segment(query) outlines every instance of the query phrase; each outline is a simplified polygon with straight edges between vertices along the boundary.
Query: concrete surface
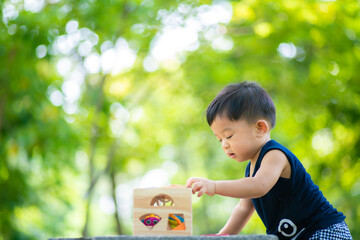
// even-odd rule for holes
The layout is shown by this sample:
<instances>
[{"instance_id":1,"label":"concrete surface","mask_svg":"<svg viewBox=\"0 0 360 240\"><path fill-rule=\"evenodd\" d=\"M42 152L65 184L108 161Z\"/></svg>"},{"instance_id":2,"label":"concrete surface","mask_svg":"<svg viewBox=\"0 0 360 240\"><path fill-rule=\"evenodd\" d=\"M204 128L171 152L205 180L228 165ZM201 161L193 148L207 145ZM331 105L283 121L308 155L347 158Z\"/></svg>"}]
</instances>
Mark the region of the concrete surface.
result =
<instances>
[{"instance_id":1,"label":"concrete surface","mask_svg":"<svg viewBox=\"0 0 360 240\"><path fill-rule=\"evenodd\" d=\"M152 240L183 240L187 239L196 240L251 240L278 240L277 236L271 235L241 235L219 236L134 236L122 235L120 236L107 236L91 237L69 238L51 238L48 240L143 240L147 239Z\"/></svg>"}]
</instances>

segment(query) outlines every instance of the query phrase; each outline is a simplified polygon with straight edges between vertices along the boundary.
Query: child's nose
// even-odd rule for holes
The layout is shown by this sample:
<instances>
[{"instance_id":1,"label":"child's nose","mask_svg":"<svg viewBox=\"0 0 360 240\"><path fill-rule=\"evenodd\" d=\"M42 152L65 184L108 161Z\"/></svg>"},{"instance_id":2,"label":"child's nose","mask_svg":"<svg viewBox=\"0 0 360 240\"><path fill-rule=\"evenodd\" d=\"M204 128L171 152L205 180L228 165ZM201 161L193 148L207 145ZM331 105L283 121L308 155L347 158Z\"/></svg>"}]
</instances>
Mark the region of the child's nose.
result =
<instances>
[{"instance_id":1,"label":"child's nose","mask_svg":"<svg viewBox=\"0 0 360 240\"><path fill-rule=\"evenodd\" d=\"M229 145L227 141L225 140L223 140L222 143L222 147L225 149L229 147Z\"/></svg>"}]
</instances>

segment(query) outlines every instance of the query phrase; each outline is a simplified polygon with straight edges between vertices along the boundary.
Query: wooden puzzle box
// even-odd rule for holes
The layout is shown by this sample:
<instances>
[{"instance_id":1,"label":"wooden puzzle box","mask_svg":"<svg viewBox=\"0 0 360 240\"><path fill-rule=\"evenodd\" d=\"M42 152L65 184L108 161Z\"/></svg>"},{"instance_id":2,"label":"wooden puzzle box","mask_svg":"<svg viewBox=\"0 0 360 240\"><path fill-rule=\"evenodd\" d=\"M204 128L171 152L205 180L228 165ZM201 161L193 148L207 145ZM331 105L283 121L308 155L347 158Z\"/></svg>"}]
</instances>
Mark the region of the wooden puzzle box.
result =
<instances>
[{"instance_id":1,"label":"wooden puzzle box","mask_svg":"<svg viewBox=\"0 0 360 240\"><path fill-rule=\"evenodd\" d=\"M133 235L161 235L184 236L192 236L192 198L191 189L181 186L170 186L172 187L150 188L140 188L134 189L133 196L134 196L133 201Z\"/></svg>"}]
</instances>

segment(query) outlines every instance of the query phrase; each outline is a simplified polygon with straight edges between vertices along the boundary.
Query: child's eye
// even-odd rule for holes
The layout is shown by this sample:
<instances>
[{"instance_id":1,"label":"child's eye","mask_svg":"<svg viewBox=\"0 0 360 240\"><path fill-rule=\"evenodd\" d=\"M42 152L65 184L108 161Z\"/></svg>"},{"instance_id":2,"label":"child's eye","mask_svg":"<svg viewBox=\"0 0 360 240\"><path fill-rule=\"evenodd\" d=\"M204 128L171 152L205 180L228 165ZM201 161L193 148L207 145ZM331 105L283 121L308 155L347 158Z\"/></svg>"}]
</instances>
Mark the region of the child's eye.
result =
<instances>
[{"instance_id":1,"label":"child's eye","mask_svg":"<svg viewBox=\"0 0 360 240\"><path fill-rule=\"evenodd\" d=\"M220 144L222 141L222 139L219 139Z\"/></svg>"},{"instance_id":2,"label":"child's eye","mask_svg":"<svg viewBox=\"0 0 360 240\"><path fill-rule=\"evenodd\" d=\"M229 139L234 135L230 135L232 136L227 137L225 138Z\"/></svg>"}]
</instances>

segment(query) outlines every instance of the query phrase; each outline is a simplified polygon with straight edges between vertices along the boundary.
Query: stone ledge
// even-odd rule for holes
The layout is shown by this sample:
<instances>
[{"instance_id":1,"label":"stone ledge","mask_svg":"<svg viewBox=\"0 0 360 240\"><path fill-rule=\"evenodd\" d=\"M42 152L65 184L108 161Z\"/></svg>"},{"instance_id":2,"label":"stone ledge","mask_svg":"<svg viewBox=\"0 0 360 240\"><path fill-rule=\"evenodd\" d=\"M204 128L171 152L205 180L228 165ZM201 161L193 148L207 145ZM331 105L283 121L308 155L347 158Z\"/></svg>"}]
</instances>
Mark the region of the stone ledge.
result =
<instances>
[{"instance_id":1,"label":"stone ledge","mask_svg":"<svg viewBox=\"0 0 360 240\"><path fill-rule=\"evenodd\" d=\"M210 240L214 239L219 240L278 240L278 237L273 235L241 235L219 236L136 236L122 235L120 236L106 236L92 237L70 238L51 238L48 240L143 240L147 239L154 240L182 240L186 239L199 240Z\"/></svg>"}]
</instances>

